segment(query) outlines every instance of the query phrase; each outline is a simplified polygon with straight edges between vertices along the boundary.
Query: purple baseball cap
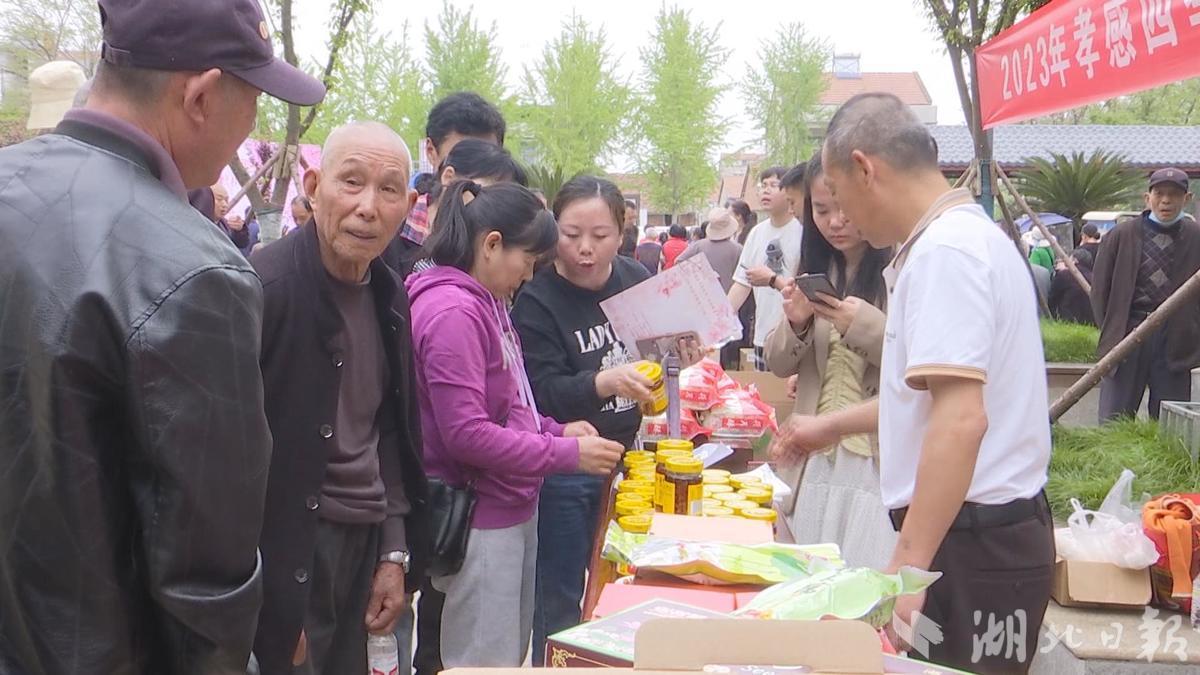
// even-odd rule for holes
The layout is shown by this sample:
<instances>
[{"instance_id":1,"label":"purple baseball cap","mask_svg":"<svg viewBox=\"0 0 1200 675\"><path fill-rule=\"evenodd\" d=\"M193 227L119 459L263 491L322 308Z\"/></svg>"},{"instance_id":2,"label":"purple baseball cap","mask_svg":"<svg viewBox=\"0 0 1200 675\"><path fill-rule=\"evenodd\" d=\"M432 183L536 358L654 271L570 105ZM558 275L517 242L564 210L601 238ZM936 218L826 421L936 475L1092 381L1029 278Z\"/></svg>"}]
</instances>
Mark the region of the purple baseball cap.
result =
<instances>
[{"instance_id":1,"label":"purple baseball cap","mask_svg":"<svg viewBox=\"0 0 1200 675\"><path fill-rule=\"evenodd\" d=\"M271 96L296 105L309 106L321 102L327 90L320 81L275 56L270 38L270 33L258 0L99 0L103 34L102 59L112 65L171 71L200 71L217 68L234 75Z\"/></svg>"},{"instance_id":2,"label":"purple baseball cap","mask_svg":"<svg viewBox=\"0 0 1200 675\"><path fill-rule=\"evenodd\" d=\"M1151 176L1148 189L1152 189L1156 186L1162 184L1172 184L1178 186L1186 192L1189 190L1189 182L1187 173L1177 168L1163 168L1154 172Z\"/></svg>"}]
</instances>

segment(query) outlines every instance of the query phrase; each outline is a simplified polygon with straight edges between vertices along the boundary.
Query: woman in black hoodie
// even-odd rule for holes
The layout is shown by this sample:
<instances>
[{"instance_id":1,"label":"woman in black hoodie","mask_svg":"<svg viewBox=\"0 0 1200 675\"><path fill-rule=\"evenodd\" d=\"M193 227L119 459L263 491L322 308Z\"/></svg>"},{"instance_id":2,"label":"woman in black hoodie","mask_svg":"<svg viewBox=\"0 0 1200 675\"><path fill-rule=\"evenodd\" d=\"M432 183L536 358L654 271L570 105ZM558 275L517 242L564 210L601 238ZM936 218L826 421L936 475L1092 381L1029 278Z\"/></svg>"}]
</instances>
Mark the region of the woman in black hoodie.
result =
<instances>
[{"instance_id":1,"label":"woman in black hoodie","mask_svg":"<svg viewBox=\"0 0 1200 675\"><path fill-rule=\"evenodd\" d=\"M634 369L632 355L614 333L598 303L650 277L640 263L617 255L622 239L625 202L618 188L608 180L582 175L563 185L552 204L560 233L556 259L522 288L511 316L521 338L525 362L537 404L544 413L556 419L587 420L602 436L631 447L641 423L638 402L650 399L650 381ZM545 637L579 623L581 597L601 496L602 478L573 473L548 477L541 489L533 655L535 665L543 665Z\"/></svg>"}]
</instances>

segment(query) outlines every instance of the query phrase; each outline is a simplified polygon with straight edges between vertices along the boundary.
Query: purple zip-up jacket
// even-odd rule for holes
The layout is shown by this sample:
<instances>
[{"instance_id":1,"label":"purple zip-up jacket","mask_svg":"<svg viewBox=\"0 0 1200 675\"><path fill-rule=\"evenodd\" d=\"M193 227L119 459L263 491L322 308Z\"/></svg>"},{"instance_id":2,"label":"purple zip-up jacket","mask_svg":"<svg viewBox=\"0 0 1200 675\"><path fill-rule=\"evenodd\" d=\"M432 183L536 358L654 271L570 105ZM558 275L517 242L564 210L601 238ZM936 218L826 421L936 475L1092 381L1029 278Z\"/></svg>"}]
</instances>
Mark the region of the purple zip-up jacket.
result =
<instances>
[{"instance_id":1,"label":"purple zip-up jacket","mask_svg":"<svg viewBox=\"0 0 1200 675\"><path fill-rule=\"evenodd\" d=\"M472 527L483 529L501 529L525 522L534 515L543 476L577 471L579 458L578 440L562 437L564 426L551 418L540 416L521 400L521 380L525 375L518 338L508 317L507 308L473 277L455 268L440 266L409 277L406 283L411 305L413 342L421 415L426 473L460 486L474 479L478 499ZM516 345L507 359L502 340L507 332Z\"/></svg>"}]
</instances>

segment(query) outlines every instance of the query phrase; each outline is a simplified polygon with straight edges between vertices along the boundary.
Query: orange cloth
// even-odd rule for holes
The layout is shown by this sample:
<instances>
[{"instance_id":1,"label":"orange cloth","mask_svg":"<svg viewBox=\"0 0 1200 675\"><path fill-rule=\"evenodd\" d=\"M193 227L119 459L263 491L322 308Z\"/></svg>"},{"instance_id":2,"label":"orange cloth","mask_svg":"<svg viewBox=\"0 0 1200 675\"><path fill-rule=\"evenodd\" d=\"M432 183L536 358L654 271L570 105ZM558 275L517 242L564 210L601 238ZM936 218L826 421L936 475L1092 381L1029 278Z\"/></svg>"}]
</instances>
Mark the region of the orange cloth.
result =
<instances>
[{"instance_id":1,"label":"orange cloth","mask_svg":"<svg viewBox=\"0 0 1200 675\"><path fill-rule=\"evenodd\" d=\"M1194 538L1200 531L1200 508L1190 500L1175 494L1169 494L1147 502L1143 509L1143 525L1146 532L1156 544L1164 555L1167 568L1170 572L1172 580L1171 597L1177 600L1190 599L1192 590L1192 568L1197 543Z\"/></svg>"}]
</instances>

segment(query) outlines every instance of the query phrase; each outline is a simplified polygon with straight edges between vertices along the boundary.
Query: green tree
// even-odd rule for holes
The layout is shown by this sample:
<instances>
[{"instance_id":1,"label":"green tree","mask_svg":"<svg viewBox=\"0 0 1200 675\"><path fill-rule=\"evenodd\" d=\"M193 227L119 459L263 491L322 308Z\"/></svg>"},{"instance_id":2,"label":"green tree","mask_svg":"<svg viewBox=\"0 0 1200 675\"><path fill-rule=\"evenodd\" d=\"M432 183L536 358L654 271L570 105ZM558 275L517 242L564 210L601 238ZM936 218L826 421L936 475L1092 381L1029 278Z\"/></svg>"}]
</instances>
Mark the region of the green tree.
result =
<instances>
[{"instance_id":1,"label":"green tree","mask_svg":"<svg viewBox=\"0 0 1200 675\"><path fill-rule=\"evenodd\" d=\"M354 29L356 39L348 42L334 72L334 87L327 96L306 136L307 142L322 143L331 131L344 123L357 120L373 120L383 122L395 130L406 141L414 158L418 158L424 136L424 126L429 110L429 99L420 67L410 55L408 24L402 24L397 37L381 31L364 17L357 17Z\"/></svg>"},{"instance_id":2,"label":"green tree","mask_svg":"<svg viewBox=\"0 0 1200 675\"><path fill-rule=\"evenodd\" d=\"M532 151L544 165L556 168L568 176L596 170L600 161L611 152L624 120L628 119L631 105L631 92L615 73L616 64L605 47L606 37L603 28L593 32L583 18L573 15L555 39L544 47L540 61L524 72L524 123Z\"/></svg>"},{"instance_id":3,"label":"green tree","mask_svg":"<svg viewBox=\"0 0 1200 675\"><path fill-rule=\"evenodd\" d=\"M2 68L5 73L24 80L32 69L49 61L68 60L79 64L89 76L93 73L99 57L102 34L96 3L86 0L0 0L0 50L9 60Z\"/></svg>"},{"instance_id":4,"label":"green tree","mask_svg":"<svg viewBox=\"0 0 1200 675\"><path fill-rule=\"evenodd\" d=\"M1047 4L1050 0L950 0L917 0L924 7L947 49L955 79L963 112L973 139L976 160L986 161L981 169L986 177L991 168L985 163L993 159L993 134L982 129L975 51L983 44L1011 26L1021 17ZM991 188L988 180L983 180L984 209L991 211Z\"/></svg>"},{"instance_id":5,"label":"green tree","mask_svg":"<svg viewBox=\"0 0 1200 675\"><path fill-rule=\"evenodd\" d=\"M255 188L247 191L247 195L259 216L262 241L269 242L280 237L280 216L292 178L295 161L289 153L277 171L270 172ZM321 104L304 109L299 106L266 100L259 110L260 135L266 133L276 138L282 136L283 148L296 148L314 122ZM372 9L372 0L336 0L330 10L328 54L319 75L329 91L337 85L334 73L343 50L350 40L352 25L357 14L369 15ZM284 60L298 67L299 61L295 46L294 0L269 0L266 4L268 20L274 23L276 34L282 46ZM249 182L251 175L236 155L228 165L243 185Z\"/></svg>"},{"instance_id":6,"label":"green tree","mask_svg":"<svg viewBox=\"0 0 1200 675\"><path fill-rule=\"evenodd\" d=\"M432 98L436 101L451 93L462 91L473 91L489 101L499 104L506 99L506 88L504 82L506 71L497 42L497 29L494 23L486 30L480 28L471 16L472 8L459 10L445 0L435 26L425 24L427 80L430 84Z\"/></svg>"},{"instance_id":7,"label":"green tree","mask_svg":"<svg viewBox=\"0 0 1200 675\"><path fill-rule=\"evenodd\" d=\"M1037 209L1056 213L1071 218L1078 229L1085 212L1096 210L1123 209L1136 202L1144 187L1145 175L1126 167L1123 156L1103 151L1095 151L1089 157L1078 151L1069 156L1052 152L1050 159L1037 157L1026 160L1031 168L1022 171L1018 177L1022 193Z\"/></svg>"},{"instance_id":8,"label":"green tree","mask_svg":"<svg viewBox=\"0 0 1200 675\"><path fill-rule=\"evenodd\" d=\"M726 122L718 117L716 106L721 87L717 82L718 69L728 57L730 51L721 46L717 28L710 29L691 18L690 13L677 7L664 6L657 15L649 46L641 49L643 98L638 116L644 148L639 151L641 171L646 174L650 199L675 214L700 206L718 177L713 156L727 126Z\"/></svg>"},{"instance_id":9,"label":"green tree","mask_svg":"<svg viewBox=\"0 0 1200 675\"><path fill-rule=\"evenodd\" d=\"M824 72L831 50L825 41L808 35L799 22L781 27L774 41L762 46L758 54L758 64L749 67L743 88L750 102L749 107L766 148L768 164L791 166L808 159L814 151L815 144L809 130L814 121L820 97L826 86Z\"/></svg>"},{"instance_id":10,"label":"green tree","mask_svg":"<svg viewBox=\"0 0 1200 675\"><path fill-rule=\"evenodd\" d=\"M1065 124L1152 125L1185 126L1200 124L1200 78L1193 78L1148 90L1114 98L1101 103L1085 106L1035 120L1034 123L1047 124Z\"/></svg>"}]
</instances>

